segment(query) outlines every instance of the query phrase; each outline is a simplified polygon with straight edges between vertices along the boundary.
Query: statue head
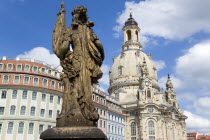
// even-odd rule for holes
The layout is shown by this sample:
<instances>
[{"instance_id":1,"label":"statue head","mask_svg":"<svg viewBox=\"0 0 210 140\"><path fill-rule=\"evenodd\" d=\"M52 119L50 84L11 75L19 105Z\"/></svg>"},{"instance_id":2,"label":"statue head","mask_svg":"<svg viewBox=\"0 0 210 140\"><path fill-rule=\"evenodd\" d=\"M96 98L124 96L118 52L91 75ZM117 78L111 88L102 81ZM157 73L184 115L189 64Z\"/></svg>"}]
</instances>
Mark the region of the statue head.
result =
<instances>
[{"instance_id":1,"label":"statue head","mask_svg":"<svg viewBox=\"0 0 210 140\"><path fill-rule=\"evenodd\" d=\"M88 17L86 13L87 12L87 8L86 8L82 6L79 6L75 7L75 8L72 12L73 19L71 20L75 23L82 24L82 23L86 23L88 19Z\"/></svg>"}]
</instances>

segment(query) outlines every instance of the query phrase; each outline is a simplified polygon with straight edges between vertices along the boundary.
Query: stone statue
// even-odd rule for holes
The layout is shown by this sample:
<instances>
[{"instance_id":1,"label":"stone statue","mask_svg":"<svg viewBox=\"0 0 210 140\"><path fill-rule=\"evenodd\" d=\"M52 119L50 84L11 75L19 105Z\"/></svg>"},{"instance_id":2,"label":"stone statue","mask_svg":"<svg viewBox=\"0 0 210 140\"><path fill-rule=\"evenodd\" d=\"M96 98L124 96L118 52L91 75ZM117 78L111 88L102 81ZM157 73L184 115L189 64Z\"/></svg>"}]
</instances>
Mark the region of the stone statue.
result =
<instances>
[{"instance_id":1,"label":"stone statue","mask_svg":"<svg viewBox=\"0 0 210 140\"><path fill-rule=\"evenodd\" d=\"M66 138L70 139L79 138L85 138L91 140L91 138L95 138L103 140L107 139L106 137L100 129L96 128L96 124L99 118L99 116L92 102L92 85L98 83L98 81L102 76L103 72L99 69L104 59L104 50L102 45L92 29L90 28L94 26L94 22L88 21L87 10L84 6L77 6L72 12L72 17L73 17L71 26L67 30L66 25L64 3L62 3L61 7L53 33L53 50L54 52L60 60L60 63L63 68L63 72L61 75L61 80L64 87L62 110L56 121L56 127L48 130L42 133L41 138L45 140L54 138L61 139ZM70 47L72 47L72 52Z\"/></svg>"},{"instance_id":2,"label":"stone statue","mask_svg":"<svg viewBox=\"0 0 210 140\"><path fill-rule=\"evenodd\" d=\"M98 81L102 76L103 72L99 69L104 59L104 51L103 47L98 38L90 27L94 27L94 22L88 21L87 10L84 6L77 6L72 12L73 17L71 26L66 30L65 12L64 5L62 2L60 13L59 11L58 17L53 33L53 50L54 52L60 60L60 63L63 68L63 74L61 75L61 79L64 86L64 92L62 109L61 113L57 119L57 126L67 126L72 125L76 123L80 125L92 125L100 118L92 102L92 85L98 83ZM71 46L73 51L69 51Z\"/></svg>"}]
</instances>

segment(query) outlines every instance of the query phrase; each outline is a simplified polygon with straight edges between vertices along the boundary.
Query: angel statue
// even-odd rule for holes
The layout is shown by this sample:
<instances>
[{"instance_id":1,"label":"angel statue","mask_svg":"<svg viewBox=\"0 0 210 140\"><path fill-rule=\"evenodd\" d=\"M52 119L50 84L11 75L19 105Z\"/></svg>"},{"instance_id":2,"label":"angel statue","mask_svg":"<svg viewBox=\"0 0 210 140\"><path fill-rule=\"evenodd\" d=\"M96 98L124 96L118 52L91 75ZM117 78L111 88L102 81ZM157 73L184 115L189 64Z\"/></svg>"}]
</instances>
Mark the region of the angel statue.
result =
<instances>
[{"instance_id":1,"label":"angel statue","mask_svg":"<svg viewBox=\"0 0 210 140\"><path fill-rule=\"evenodd\" d=\"M56 126L58 127L75 126L95 126L99 118L99 116L92 102L92 85L98 83L98 81L102 76L103 72L99 69L104 59L104 50L102 45L92 29L90 28L94 26L94 22L88 21L87 10L84 6L77 6L72 12L72 17L73 17L71 26L67 30L66 25L64 3L62 3L60 12L59 12L56 24L54 28L53 35L53 50L54 52L60 60L60 63L63 69L63 73L61 75L61 80L64 87L62 110L59 116L58 115ZM72 47L72 52L70 47Z\"/></svg>"}]
</instances>

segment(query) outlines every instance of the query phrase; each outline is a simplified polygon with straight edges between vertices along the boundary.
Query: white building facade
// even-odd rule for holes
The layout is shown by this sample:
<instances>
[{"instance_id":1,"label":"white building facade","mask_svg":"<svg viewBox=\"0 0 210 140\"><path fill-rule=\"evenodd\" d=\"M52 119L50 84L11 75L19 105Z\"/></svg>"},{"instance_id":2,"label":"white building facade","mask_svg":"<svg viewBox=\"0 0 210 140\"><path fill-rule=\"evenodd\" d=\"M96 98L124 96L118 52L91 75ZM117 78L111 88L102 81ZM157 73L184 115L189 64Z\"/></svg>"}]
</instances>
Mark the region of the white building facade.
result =
<instances>
[{"instance_id":1,"label":"white building facade","mask_svg":"<svg viewBox=\"0 0 210 140\"><path fill-rule=\"evenodd\" d=\"M0 140L38 140L41 133L43 131L54 126L55 126L56 117L60 113L62 101L62 87L59 78L59 72L43 62L32 59L24 59L16 58L14 61L5 57L0 61Z\"/></svg>"},{"instance_id":2,"label":"white building facade","mask_svg":"<svg viewBox=\"0 0 210 140\"><path fill-rule=\"evenodd\" d=\"M124 137L125 136L124 131L125 127L124 120L123 109L121 105L120 106L117 100L116 102L116 99L111 96L106 96L107 103L108 107L107 122L107 133L106 135L109 140L125 140Z\"/></svg>"},{"instance_id":3,"label":"white building facade","mask_svg":"<svg viewBox=\"0 0 210 140\"><path fill-rule=\"evenodd\" d=\"M32 59L24 59L18 58L14 59L10 59L4 56L0 61L0 140L39 140L39 136L43 131L56 125L56 119L61 110L62 104L63 89L61 85L60 77L60 73L52 67L41 61L36 60ZM105 135L109 135L114 140L123 140L124 134L124 122L123 124L124 117L121 106L117 102L113 97L109 97L105 92L101 91L97 85L93 85L93 90L92 99L100 117L98 121L98 127L103 131ZM114 125L114 131L108 131L108 124ZM111 120L108 118L110 113L113 117Z\"/></svg>"},{"instance_id":4,"label":"white building facade","mask_svg":"<svg viewBox=\"0 0 210 140\"><path fill-rule=\"evenodd\" d=\"M111 96L118 100L123 107L123 113L125 117L125 135L124 139L127 140L187 140L186 130L186 126L185 119L187 119L183 112L179 107L176 100L176 95L169 75L166 85L166 91L161 91L158 82L157 71L155 67L150 54L145 54L142 50L142 46L140 42L140 29L137 22L132 18L132 14L125 24L123 28L124 36L124 43L122 47L122 51L120 55L112 60L114 61L110 72L110 85L109 92Z\"/></svg>"}]
</instances>

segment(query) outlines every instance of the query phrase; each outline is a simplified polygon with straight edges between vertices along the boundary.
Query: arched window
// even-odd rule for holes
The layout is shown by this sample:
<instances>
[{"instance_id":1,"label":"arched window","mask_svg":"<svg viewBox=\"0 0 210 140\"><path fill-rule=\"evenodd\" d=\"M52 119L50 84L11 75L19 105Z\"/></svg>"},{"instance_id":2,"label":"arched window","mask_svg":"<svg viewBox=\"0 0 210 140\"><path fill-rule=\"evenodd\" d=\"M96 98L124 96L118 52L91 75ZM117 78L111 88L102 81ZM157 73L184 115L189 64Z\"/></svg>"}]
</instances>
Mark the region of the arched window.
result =
<instances>
[{"instance_id":1,"label":"arched window","mask_svg":"<svg viewBox=\"0 0 210 140\"><path fill-rule=\"evenodd\" d=\"M150 98L151 98L151 91L149 90L147 90L147 97Z\"/></svg>"},{"instance_id":2,"label":"arched window","mask_svg":"<svg viewBox=\"0 0 210 140\"><path fill-rule=\"evenodd\" d=\"M12 105L10 109L10 115L15 115L16 106Z\"/></svg>"},{"instance_id":3,"label":"arched window","mask_svg":"<svg viewBox=\"0 0 210 140\"><path fill-rule=\"evenodd\" d=\"M27 91L23 91L22 95L22 99L27 99Z\"/></svg>"},{"instance_id":4,"label":"arched window","mask_svg":"<svg viewBox=\"0 0 210 140\"><path fill-rule=\"evenodd\" d=\"M32 100L36 100L37 94L37 92L35 91L33 91L32 96Z\"/></svg>"},{"instance_id":5,"label":"arched window","mask_svg":"<svg viewBox=\"0 0 210 140\"><path fill-rule=\"evenodd\" d=\"M139 39L138 35L138 31L135 31L135 40L138 41Z\"/></svg>"},{"instance_id":6,"label":"arched window","mask_svg":"<svg viewBox=\"0 0 210 140\"><path fill-rule=\"evenodd\" d=\"M9 122L8 125L7 134L12 134L13 128L14 123L13 122Z\"/></svg>"},{"instance_id":7,"label":"arched window","mask_svg":"<svg viewBox=\"0 0 210 140\"><path fill-rule=\"evenodd\" d=\"M45 68L41 68L41 74L44 74L45 72Z\"/></svg>"},{"instance_id":8,"label":"arched window","mask_svg":"<svg viewBox=\"0 0 210 140\"><path fill-rule=\"evenodd\" d=\"M131 31L129 30L126 32L127 36L127 41L131 40Z\"/></svg>"},{"instance_id":9,"label":"arched window","mask_svg":"<svg viewBox=\"0 0 210 140\"><path fill-rule=\"evenodd\" d=\"M11 71L13 69L13 65L12 64L8 64L7 70Z\"/></svg>"},{"instance_id":10,"label":"arched window","mask_svg":"<svg viewBox=\"0 0 210 140\"><path fill-rule=\"evenodd\" d=\"M131 136L136 136L136 123L134 122L132 122L130 128L131 126Z\"/></svg>"},{"instance_id":11,"label":"arched window","mask_svg":"<svg viewBox=\"0 0 210 140\"><path fill-rule=\"evenodd\" d=\"M39 133L40 135L43 131L44 126L43 125L39 125Z\"/></svg>"},{"instance_id":12,"label":"arched window","mask_svg":"<svg viewBox=\"0 0 210 140\"><path fill-rule=\"evenodd\" d=\"M51 81L51 88L55 88L55 81Z\"/></svg>"},{"instance_id":13,"label":"arched window","mask_svg":"<svg viewBox=\"0 0 210 140\"><path fill-rule=\"evenodd\" d=\"M34 123L29 123L28 134L33 134Z\"/></svg>"},{"instance_id":14,"label":"arched window","mask_svg":"<svg viewBox=\"0 0 210 140\"><path fill-rule=\"evenodd\" d=\"M33 116L35 116L35 107L31 107L30 115Z\"/></svg>"},{"instance_id":15,"label":"arched window","mask_svg":"<svg viewBox=\"0 0 210 140\"><path fill-rule=\"evenodd\" d=\"M21 115L25 115L26 110L26 106L21 106L20 116Z\"/></svg>"},{"instance_id":16,"label":"arched window","mask_svg":"<svg viewBox=\"0 0 210 140\"><path fill-rule=\"evenodd\" d=\"M4 77L3 83L8 83L9 81L9 77L10 76L6 75Z\"/></svg>"},{"instance_id":17,"label":"arched window","mask_svg":"<svg viewBox=\"0 0 210 140\"><path fill-rule=\"evenodd\" d=\"M149 133L149 135L155 135L155 131L154 122L150 120L148 123Z\"/></svg>"},{"instance_id":18,"label":"arched window","mask_svg":"<svg viewBox=\"0 0 210 140\"><path fill-rule=\"evenodd\" d=\"M58 117L60 113L59 109L58 111L57 109L57 115L56 113L57 117Z\"/></svg>"},{"instance_id":19,"label":"arched window","mask_svg":"<svg viewBox=\"0 0 210 140\"><path fill-rule=\"evenodd\" d=\"M13 90L12 99L17 99L17 90Z\"/></svg>"},{"instance_id":20,"label":"arched window","mask_svg":"<svg viewBox=\"0 0 210 140\"><path fill-rule=\"evenodd\" d=\"M118 68L118 76L121 76L123 73L123 68L124 67L120 66Z\"/></svg>"},{"instance_id":21,"label":"arched window","mask_svg":"<svg viewBox=\"0 0 210 140\"><path fill-rule=\"evenodd\" d=\"M48 86L47 83L47 79L43 79L43 86L47 87Z\"/></svg>"},{"instance_id":22,"label":"arched window","mask_svg":"<svg viewBox=\"0 0 210 140\"><path fill-rule=\"evenodd\" d=\"M18 128L18 134L23 134L24 124L23 122L20 122Z\"/></svg>"}]
</instances>

